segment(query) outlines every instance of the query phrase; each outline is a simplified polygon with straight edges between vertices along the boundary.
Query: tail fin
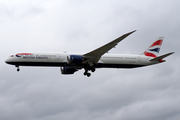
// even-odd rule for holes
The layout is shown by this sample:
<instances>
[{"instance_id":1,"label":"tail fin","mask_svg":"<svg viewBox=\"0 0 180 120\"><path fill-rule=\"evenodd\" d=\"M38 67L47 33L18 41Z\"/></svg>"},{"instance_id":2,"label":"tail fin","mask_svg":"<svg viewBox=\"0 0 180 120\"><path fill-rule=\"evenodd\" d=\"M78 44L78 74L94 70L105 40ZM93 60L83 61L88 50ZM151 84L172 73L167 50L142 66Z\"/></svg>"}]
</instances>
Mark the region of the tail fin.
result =
<instances>
[{"instance_id":1,"label":"tail fin","mask_svg":"<svg viewBox=\"0 0 180 120\"><path fill-rule=\"evenodd\" d=\"M156 58L157 57L160 50L161 44L162 46L163 38L165 37L159 37L150 47L146 49L146 50L143 54L143 55Z\"/></svg>"}]
</instances>

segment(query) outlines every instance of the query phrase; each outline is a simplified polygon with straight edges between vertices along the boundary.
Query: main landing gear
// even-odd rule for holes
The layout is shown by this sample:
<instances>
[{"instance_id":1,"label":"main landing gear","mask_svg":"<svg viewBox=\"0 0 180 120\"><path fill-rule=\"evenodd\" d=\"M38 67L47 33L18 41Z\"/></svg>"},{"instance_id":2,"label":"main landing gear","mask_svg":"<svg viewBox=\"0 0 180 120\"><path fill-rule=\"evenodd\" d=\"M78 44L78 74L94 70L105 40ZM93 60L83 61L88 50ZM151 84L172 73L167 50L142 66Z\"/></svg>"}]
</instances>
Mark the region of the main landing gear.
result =
<instances>
[{"instance_id":1,"label":"main landing gear","mask_svg":"<svg viewBox=\"0 0 180 120\"><path fill-rule=\"evenodd\" d=\"M84 75L88 77L92 76L90 75L92 74L87 71L90 71L95 72L95 68L88 68L90 69L85 68L85 70Z\"/></svg>"},{"instance_id":2,"label":"main landing gear","mask_svg":"<svg viewBox=\"0 0 180 120\"><path fill-rule=\"evenodd\" d=\"M20 70L19 65L14 66L17 67L17 71L19 72Z\"/></svg>"}]
</instances>

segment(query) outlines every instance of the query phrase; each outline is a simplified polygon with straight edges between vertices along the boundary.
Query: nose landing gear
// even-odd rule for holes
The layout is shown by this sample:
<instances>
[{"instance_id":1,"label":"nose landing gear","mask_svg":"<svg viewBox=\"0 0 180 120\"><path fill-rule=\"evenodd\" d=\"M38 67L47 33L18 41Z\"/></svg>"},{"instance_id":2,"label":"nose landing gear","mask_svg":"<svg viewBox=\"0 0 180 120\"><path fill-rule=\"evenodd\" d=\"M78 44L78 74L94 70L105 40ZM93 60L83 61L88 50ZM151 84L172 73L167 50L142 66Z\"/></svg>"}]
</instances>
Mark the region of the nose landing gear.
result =
<instances>
[{"instance_id":1,"label":"nose landing gear","mask_svg":"<svg viewBox=\"0 0 180 120\"><path fill-rule=\"evenodd\" d=\"M20 70L19 65L14 66L17 67L17 71L19 72Z\"/></svg>"}]
</instances>

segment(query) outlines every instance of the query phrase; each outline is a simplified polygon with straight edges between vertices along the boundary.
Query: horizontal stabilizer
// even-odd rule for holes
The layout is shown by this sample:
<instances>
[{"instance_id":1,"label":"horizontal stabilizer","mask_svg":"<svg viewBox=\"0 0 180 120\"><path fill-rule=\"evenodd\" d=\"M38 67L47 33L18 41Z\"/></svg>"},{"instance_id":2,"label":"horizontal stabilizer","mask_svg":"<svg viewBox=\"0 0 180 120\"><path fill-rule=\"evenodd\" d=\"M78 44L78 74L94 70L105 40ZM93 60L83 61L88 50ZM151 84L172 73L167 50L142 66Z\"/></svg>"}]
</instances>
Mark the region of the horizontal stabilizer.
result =
<instances>
[{"instance_id":1,"label":"horizontal stabilizer","mask_svg":"<svg viewBox=\"0 0 180 120\"><path fill-rule=\"evenodd\" d=\"M174 53L175 52L170 52L172 53L168 53L158 57L152 59L149 61L160 61L164 58Z\"/></svg>"}]
</instances>

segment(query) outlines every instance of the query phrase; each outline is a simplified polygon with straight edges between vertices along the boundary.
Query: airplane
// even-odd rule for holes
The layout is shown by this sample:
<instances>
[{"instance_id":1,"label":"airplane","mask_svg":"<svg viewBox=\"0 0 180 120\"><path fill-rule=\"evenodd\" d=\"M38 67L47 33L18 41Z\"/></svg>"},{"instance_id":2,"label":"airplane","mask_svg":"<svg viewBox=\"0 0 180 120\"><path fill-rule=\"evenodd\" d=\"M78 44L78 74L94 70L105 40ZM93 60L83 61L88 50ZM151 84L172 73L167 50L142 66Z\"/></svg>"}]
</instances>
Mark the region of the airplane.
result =
<instances>
[{"instance_id":1,"label":"airplane","mask_svg":"<svg viewBox=\"0 0 180 120\"><path fill-rule=\"evenodd\" d=\"M98 68L135 68L140 67L147 66L160 63L165 62L164 58L174 53L175 52L171 52L160 56L158 56L163 40L164 37L160 37L149 47L143 53L139 55L125 54L105 54L110 50L113 48L120 42L128 36L136 31L135 29L134 31L127 33L112 41L94 50L84 54L79 54L59 53L19 53L12 55L5 61L7 64L14 65L17 67L17 71L21 71L20 70L19 66L41 66L56 67L60 67L61 73L66 75L70 74L74 74L77 70L83 69L85 70L84 75L88 77L92 76L91 75L90 71L93 72Z\"/></svg>"}]
</instances>

